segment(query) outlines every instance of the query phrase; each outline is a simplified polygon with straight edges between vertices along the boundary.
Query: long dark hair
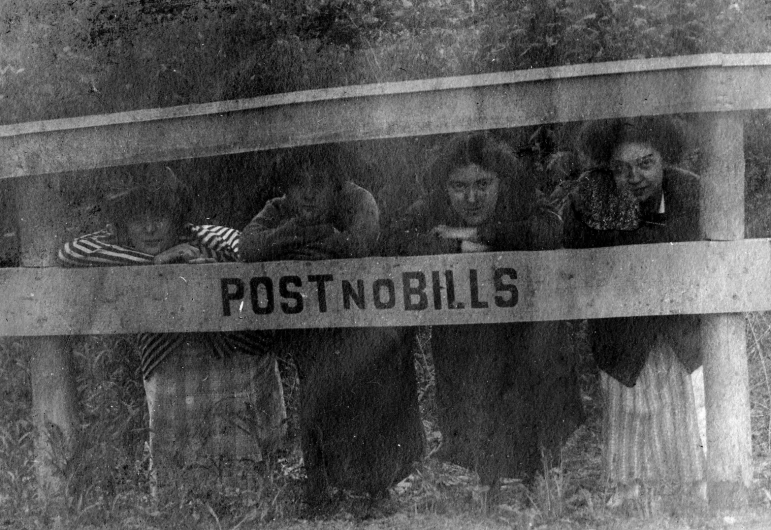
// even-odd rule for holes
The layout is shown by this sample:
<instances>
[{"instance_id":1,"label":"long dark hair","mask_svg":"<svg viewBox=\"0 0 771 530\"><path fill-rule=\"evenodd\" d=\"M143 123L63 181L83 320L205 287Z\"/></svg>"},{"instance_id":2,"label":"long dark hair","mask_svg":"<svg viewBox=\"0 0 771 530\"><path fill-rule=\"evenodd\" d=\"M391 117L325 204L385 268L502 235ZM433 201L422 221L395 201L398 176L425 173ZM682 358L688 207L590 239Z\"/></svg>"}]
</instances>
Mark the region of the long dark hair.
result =
<instances>
[{"instance_id":1,"label":"long dark hair","mask_svg":"<svg viewBox=\"0 0 771 530\"><path fill-rule=\"evenodd\" d=\"M487 132L476 132L457 136L448 141L442 148L423 178L423 184L428 197L429 207L435 217L446 217L448 213L449 201L445 185L449 177L455 170L472 165L476 165L485 170L496 174L500 180L500 186L495 217L503 215L518 217L526 217L531 210L535 201L535 183L533 177L524 170L524 166L512 152L508 146Z\"/></svg>"}]
</instances>

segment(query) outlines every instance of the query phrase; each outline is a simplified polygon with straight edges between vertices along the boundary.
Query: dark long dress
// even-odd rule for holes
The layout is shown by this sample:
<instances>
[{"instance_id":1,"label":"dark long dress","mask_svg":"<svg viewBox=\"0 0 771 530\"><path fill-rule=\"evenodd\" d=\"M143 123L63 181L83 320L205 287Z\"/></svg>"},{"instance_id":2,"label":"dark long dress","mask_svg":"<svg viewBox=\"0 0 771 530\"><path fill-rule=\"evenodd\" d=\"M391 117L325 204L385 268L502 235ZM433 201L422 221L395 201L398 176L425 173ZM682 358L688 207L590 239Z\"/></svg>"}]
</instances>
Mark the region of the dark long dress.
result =
<instances>
[{"instance_id":1,"label":"dark long dress","mask_svg":"<svg viewBox=\"0 0 771 530\"><path fill-rule=\"evenodd\" d=\"M565 324L558 322L433 326L431 343L435 367L439 424L443 437L439 458L476 470L484 484L495 484L499 477L530 479L543 467L542 455L546 455L552 465L558 462L560 447L571 433L585 420L574 362L567 350ZM430 196L413 205L401 219L386 233L385 244L390 253L413 255L445 254L459 252L459 243L440 239L428 234L436 225L462 226L462 221L455 216L443 198ZM545 206L539 206L522 219L504 205L496 207L495 219L479 228L481 240L494 250L539 250L557 247L561 236L559 217Z\"/></svg>"},{"instance_id":2,"label":"dark long dress","mask_svg":"<svg viewBox=\"0 0 771 530\"><path fill-rule=\"evenodd\" d=\"M410 332L388 328L299 329L281 333L280 341L297 363L301 386L299 414L301 442L307 476L307 501L313 505L327 499L329 486L379 496L409 473L414 462L420 460L424 454L425 438L419 411ZM328 219L342 236L328 258L361 257L367 253L368 242L377 239L378 213L373 197L366 190L349 183L336 195L335 206ZM245 229L240 253L248 262L295 258L296 253L302 256L303 244L290 232L283 233L293 215L284 198L271 200Z\"/></svg>"},{"instance_id":3,"label":"dark long dress","mask_svg":"<svg viewBox=\"0 0 771 530\"><path fill-rule=\"evenodd\" d=\"M549 466L558 463L560 446L584 419L576 377L564 343L564 324L557 322L507 324L434 327L432 334L432 350L434 355L440 428L443 436L442 458L477 471L483 484L492 484L499 477L532 478L543 466L542 457L547 457Z\"/></svg>"},{"instance_id":4,"label":"dark long dress","mask_svg":"<svg viewBox=\"0 0 771 530\"><path fill-rule=\"evenodd\" d=\"M295 353L302 388L300 400L301 441L308 479L308 492L311 502L324 496L328 486L348 489L377 497L412 471L414 463L423 457L425 440L417 399L417 385L411 348L411 331L401 331L391 328L339 328L328 330L309 330L293 334L292 349Z\"/></svg>"}]
</instances>

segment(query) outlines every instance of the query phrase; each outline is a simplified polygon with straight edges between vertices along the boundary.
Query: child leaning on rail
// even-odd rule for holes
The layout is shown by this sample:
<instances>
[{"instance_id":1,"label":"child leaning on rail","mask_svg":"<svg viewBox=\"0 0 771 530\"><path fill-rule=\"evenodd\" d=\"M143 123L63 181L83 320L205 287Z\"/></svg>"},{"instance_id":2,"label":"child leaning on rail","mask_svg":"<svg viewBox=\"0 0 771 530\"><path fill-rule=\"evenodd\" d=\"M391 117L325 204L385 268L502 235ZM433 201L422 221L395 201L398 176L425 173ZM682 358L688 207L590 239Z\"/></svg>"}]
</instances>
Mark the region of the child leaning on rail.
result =
<instances>
[{"instance_id":1,"label":"child leaning on rail","mask_svg":"<svg viewBox=\"0 0 771 530\"><path fill-rule=\"evenodd\" d=\"M287 333L287 346L296 361L300 378L300 425L302 449L307 476L306 499L311 506L328 500L330 486L368 494L374 498L387 494L388 488L409 474L412 463L423 456L424 435L418 407L416 381L409 332L394 328L338 328L298 330ZM333 145L293 149L280 155L274 172L285 194L269 201L244 230L241 243L241 256L246 261L299 260L319 260L366 257L376 242L379 230L379 210L372 194L351 181L358 176L353 155Z\"/></svg>"},{"instance_id":2,"label":"child leaning on rail","mask_svg":"<svg viewBox=\"0 0 771 530\"><path fill-rule=\"evenodd\" d=\"M438 424L442 434L442 445L435 455L438 459L473 469L493 497L500 493L503 478L518 478L532 485L537 474L559 464L562 445L585 420L574 359L567 343L566 327L560 322L513 322L493 324L445 325L432 327L431 346L434 362ZM489 252L549 250L558 247L562 228L558 215L537 196L534 179L505 144L487 132L456 135L444 145L424 175L425 194L386 230L382 243L387 253L393 255L426 255ZM490 258L481 258L480 263L489 263Z\"/></svg>"},{"instance_id":3,"label":"child leaning on rail","mask_svg":"<svg viewBox=\"0 0 771 530\"><path fill-rule=\"evenodd\" d=\"M143 380L149 411L150 445L153 467L165 470L168 464L177 468L198 465L228 465L240 460L261 461L264 452L279 448L286 435L286 411L275 357L271 351L272 333L263 331L224 333L139 333L138 338ZM58 253L60 264L69 267L138 265L235 261L241 234L235 229L210 225L193 225L185 222L190 206L185 188L169 167L143 165L120 170L106 192L106 208L111 224L104 230L77 238L63 246Z\"/></svg>"},{"instance_id":4,"label":"child leaning on rail","mask_svg":"<svg viewBox=\"0 0 771 530\"><path fill-rule=\"evenodd\" d=\"M705 458L700 436L691 376L701 364L698 315L669 315L626 318L608 318L588 321L593 354L601 373L601 382L605 404L603 412L605 472L614 492L608 502L610 508L636 503L646 490L679 492L685 499L701 501L706 497ZM641 117L591 122L583 127L579 141L584 154L597 165L583 175L566 211L565 221L565 247L588 248L701 240L698 177L675 166L684 152L686 137L680 122L664 117Z\"/></svg>"}]
</instances>

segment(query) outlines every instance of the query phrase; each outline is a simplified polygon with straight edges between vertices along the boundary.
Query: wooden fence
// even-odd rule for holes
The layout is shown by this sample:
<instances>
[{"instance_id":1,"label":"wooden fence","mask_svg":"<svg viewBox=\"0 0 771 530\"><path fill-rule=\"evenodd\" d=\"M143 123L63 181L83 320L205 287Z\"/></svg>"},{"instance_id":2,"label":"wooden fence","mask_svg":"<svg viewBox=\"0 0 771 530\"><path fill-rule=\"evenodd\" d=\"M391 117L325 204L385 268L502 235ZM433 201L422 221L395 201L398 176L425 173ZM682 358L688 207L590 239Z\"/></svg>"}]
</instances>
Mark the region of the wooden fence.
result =
<instances>
[{"instance_id":1,"label":"wooden fence","mask_svg":"<svg viewBox=\"0 0 771 530\"><path fill-rule=\"evenodd\" d=\"M62 395L73 392L67 353L58 336L76 334L243 329L248 328L410 325L596 318L618 316L701 313L708 415L708 471L710 502L720 507L746 503L751 474L748 375L742 312L771 310L771 247L768 240L744 241L744 172L742 111L771 108L771 54L727 55L708 55L570 66L529 71L325 89L234 101L0 126L0 178L21 178L17 197L23 268L1 270L0 295L5 302L0 323L0 335L38 336L32 366L34 409L39 426L51 422L71 433L72 410L61 410ZM60 245L56 207L39 208L41 199L55 200L59 172L332 142L412 136L616 117L696 113L704 157L702 216L707 242L564 251L489 253L479 255L300 262L66 270L53 268L52 250ZM296 298L284 296L289 288L307 302L300 311L286 311ZM55 482L43 462L39 467L40 482ZM451 305L448 283L455 287Z\"/></svg>"}]
</instances>

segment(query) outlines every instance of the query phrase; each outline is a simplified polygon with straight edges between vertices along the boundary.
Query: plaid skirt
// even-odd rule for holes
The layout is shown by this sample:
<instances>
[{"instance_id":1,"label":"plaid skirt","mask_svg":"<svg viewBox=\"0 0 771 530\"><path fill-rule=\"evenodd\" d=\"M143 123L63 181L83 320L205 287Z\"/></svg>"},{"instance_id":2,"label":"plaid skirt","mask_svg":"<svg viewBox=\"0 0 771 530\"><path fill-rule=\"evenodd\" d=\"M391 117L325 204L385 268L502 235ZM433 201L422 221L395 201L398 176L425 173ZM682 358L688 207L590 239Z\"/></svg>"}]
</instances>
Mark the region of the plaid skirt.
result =
<instances>
[{"instance_id":1,"label":"plaid skirt","mask_svg":"<svg viewBox=\"0 0 771 530\"><path fill-rule=\"evenodd\" d=\"M185 466L225 461L232 462L242 460L261 461L264 454L281 446L286 438L286 411L277 363L273 355L255 356L235 352L223 358L216 357L205 344L193 340L186 341L161 364L145 382L146 397L149 409L151 454L156 468L161 461Z\"/></svg>"},{"instance_id":2,"label":"plaid skirt","mask_svg":"<svg viewBox=\"0 0 771 530\"><path fill-rule=\"evenodd\" d=\"M616 484L630 484L635 481L652 484L664 483L685 485L705 479L705 459L698 424L691 378L671 347L662 338L654 344L635 386L630 389L601 371L601 382L606 402L604 413L604 459L609 482Z\"/></svg>"}]
</instances>

